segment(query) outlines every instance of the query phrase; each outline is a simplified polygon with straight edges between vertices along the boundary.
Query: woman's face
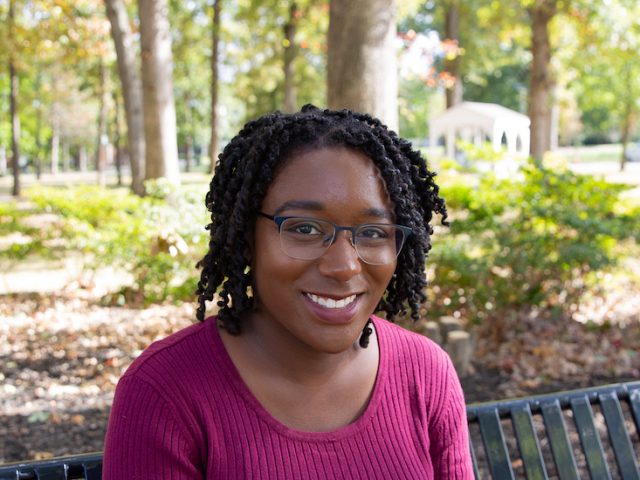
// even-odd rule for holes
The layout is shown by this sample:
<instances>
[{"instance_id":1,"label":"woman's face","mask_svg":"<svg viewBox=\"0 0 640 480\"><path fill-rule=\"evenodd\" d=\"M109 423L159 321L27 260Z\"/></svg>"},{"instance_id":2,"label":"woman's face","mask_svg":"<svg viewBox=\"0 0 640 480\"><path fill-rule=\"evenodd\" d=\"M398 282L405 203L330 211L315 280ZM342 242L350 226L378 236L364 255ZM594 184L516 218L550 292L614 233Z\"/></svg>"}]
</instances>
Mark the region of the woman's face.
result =
<instances>
[{"instance_id":1,"label":"woman's face","mask_svg":"<svg viewBox=\"0 0 640 480\"><path fill-rule=\"evenodd\" d=\"M252 262L255 302L253 321L259 329L269 328L269 333L319 352L336 353L344 351L356 342L365 324L380 300L396 268L396 261L383 265L369 265L361 261L351 243L351 233L343 231L338 233L335 241L322 256L314 260L300 260L289 257L282 251L278 228L273 220L258 216L256 222ZM270 215L311 217L325 219L342 226L354 226L365 223L394 223L393 208L378 170L370 159L362 153L344 148L323 148L294 155L287 161L270 186L262 204L261 211Z\"/></svg>"}]
</instances>

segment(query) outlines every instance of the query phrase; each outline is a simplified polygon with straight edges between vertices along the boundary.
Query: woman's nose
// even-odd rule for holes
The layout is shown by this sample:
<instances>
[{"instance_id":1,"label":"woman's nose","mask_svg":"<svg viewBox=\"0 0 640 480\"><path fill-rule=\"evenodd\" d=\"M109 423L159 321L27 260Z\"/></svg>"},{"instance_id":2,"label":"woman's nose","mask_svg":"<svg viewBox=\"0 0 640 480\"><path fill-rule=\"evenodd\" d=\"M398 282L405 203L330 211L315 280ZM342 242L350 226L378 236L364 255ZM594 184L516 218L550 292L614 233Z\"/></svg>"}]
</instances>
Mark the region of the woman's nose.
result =
<instances>
[{"instance_id":1,"label":"woman's nose","mask_svg":"<svg viewBox=\"0 0 640 480\"><path fill-rule=\"evenodd\" d=\"M347 281L362 271L362 263L352 242L352 232L346 231L337 233L335 240L329 248L319 260L319 270L323 275L334 278L341 281Z\"/></svg>"}]
</instances>

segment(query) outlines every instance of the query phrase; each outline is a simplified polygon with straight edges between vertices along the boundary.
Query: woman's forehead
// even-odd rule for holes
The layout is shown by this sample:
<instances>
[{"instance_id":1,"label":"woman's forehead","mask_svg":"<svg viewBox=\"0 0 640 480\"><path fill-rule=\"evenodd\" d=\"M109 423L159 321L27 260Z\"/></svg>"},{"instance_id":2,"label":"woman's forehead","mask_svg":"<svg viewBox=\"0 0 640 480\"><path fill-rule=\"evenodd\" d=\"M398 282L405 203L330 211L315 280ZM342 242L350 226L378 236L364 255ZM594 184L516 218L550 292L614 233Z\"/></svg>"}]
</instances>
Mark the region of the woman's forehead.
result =
<instances>
[{"instance_id":1,"label":"woman's forehead","mask_svg":"<svg viewBox=\"0 0 640 480\"><path fill-rule=\"evenodd\" d=\"M391 210L391 205L384 181L377 167L371 159L364 154L356 150L332 147L300 152L288 158L286 163L275 177L268 190L263 203L266 207L279 208L285 203L306 202L316 202L323 208L352 205L367 209Z\"/></svg>"}]
</instances>

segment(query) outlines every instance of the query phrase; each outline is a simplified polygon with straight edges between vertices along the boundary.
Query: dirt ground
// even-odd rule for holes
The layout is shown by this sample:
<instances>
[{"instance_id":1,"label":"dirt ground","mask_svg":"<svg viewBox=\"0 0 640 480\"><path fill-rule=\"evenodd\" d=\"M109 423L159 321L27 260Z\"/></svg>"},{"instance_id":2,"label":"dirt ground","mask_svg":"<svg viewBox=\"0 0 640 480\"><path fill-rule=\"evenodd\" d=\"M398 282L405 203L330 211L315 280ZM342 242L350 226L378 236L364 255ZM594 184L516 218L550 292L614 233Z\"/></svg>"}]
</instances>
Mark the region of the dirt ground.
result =
<instances>
[{"instance_id":1,"label":"dirt ground","mask_svg":"<svg viewBox=\"0 0 640 480\"><path fill-rule=\"evenodd\" d=\"M61 455L101 450L113 394L118 378L134 358L150 343L190 324L195 315L191 304L154 306L143 310L103 306L79 289L64 295L38 294L16 294L0 296L0 405L0 463L28 459L43 459ZM637 352L640 344L640 307L631 300L621 303L628 309L615 314L620 318L626 315L629 320L614 328L593 330L575 321L568 326L529 315L519 320L520 330L500 339L500 343L481 331L476 331L476 356L471 373L461 380L468 403L628 380L640 377L640 356Z\"/></svg>"}]
</instances>

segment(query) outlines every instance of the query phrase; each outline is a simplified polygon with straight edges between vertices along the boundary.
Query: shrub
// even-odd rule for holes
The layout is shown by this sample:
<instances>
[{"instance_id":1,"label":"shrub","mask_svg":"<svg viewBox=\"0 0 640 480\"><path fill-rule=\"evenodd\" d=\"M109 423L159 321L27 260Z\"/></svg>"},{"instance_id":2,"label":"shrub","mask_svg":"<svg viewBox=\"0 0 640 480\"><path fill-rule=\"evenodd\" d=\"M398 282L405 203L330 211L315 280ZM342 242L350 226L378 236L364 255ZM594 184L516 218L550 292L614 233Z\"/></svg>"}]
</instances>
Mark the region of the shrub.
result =
<instances>
[{"instance_id":1,"label":"shrub","mask_svg":"<svg viewBox=\"0 0 640 480\"><path fill-rule=\"evenodd\" d=\"M163 182L151 182L145 186L151 194L143 199L123 190L108 190L93 186L85 186L61 189L53 188L41 188L28 190L27 197L36 205L29 214L45 212L57 215L60 220L55 231L47 239L55 238L57 245L62 245L62 252L77 251L84 253L89 260L85 263L95 268L113 266L131 273L135 282L113 298L118 302L133 301L148 304L170 299L181 300L192 296L195 290L197 272L194 266L205 250L207 236L204 226L207 222L206 211L203 200L205 193L193 188L173 188ZM25 255L36 253L36 244L32 242ZM21 217L14 212L8 215L15 224Z\"/></svg>"},{"instance_id":2,"label":"shrub","mask_svg":"<svg viewBox=\"0 0 640 480\"><path fill-rule=\"evenodd\" d=\"M610 184L604 181L563 171L542 170L530 165L522 170L523 180L500 180L488 175L475 187L460 184L444 185L442 190L453 219L450 231L436 239L429 263L434 279L428 295L430 299L429 308L433 314L451 314L456 312L473 322L505 315L508 311L529 308L549 309L563 315L570 315L587 287L591 273L614 265L619 257L618 243L626 239L637 245L640 238L640 207L621 200L621 194L627 187Z\"/></svg>"}]
</instances>

